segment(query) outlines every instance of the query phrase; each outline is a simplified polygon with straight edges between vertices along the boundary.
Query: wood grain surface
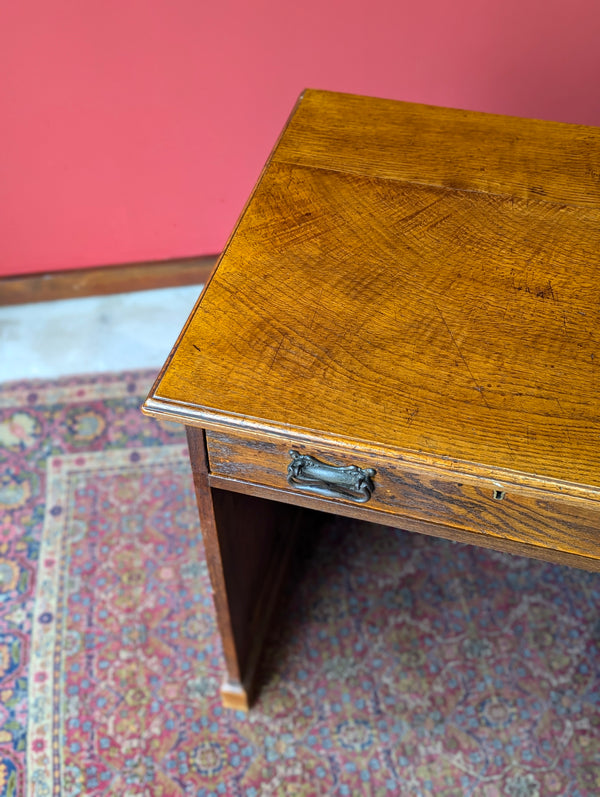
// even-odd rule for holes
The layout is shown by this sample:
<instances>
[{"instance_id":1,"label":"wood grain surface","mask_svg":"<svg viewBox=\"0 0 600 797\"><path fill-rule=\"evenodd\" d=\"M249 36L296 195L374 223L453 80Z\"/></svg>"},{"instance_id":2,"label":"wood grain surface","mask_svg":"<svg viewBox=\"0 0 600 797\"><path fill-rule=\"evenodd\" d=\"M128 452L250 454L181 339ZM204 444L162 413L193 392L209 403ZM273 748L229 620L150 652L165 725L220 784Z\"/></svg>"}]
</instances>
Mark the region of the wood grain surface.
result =
<instances>
[{"instance_id":1,"label":"wood grain surface","mask_svg":"<svg viewBox=\"0 0 600 797\"><path fill-rule=\"evenodd\" d=\"M273 156L274 161L414 183L507 195L522 198L541 198L560 203L600 208L600 132L598 128L488 114L330 92L306 90Z\"/></svg>"},{"instance_id":2,"label":"wood grain surface","mask_svg":"<svg viewBox=\"0 0 600 797\"><path fill-rule=\"evenodd\" d=\"M490 535L537 547L588 557L593 560L588 567L600 570L600 502L570 499L552 492L510 486L482 478L469 477L458 480L441 471L412 467L359 452L351 453L316 445L300 447L300 452L335 466L357 465L362 468L374 467L377 471L373 479L375 486L371 499L364 506L380 513L379 522L384 524L393 522L391 516L422 521L475 533L480 538ZM275 438L206 431L210 476L219 476L288 491L298 494L310 494L310 490L300 490L287 482L287 468L291 460L289 450L297 445L293 440L283 441ZM337 507L341 504L352 505L351 500L341 498L327 499Z\"/></svg>"},{"instance_id":3,"label":"wood grain surface","mask_svg":"<svg viewBox=\"0 0 600 797\"><path fill-rule=\"evenodd\" d=\"M200 423L249 424L267 431L303 430L315 439L336 440L387 454L409 452L440 463L472 463L531 476L564 490L583 485L600 498L600 400L598 371L600 359L600 213L598 209L431 187L272 162L147 407L176 414L184 409Z\"/></svg>"}]
</instances>

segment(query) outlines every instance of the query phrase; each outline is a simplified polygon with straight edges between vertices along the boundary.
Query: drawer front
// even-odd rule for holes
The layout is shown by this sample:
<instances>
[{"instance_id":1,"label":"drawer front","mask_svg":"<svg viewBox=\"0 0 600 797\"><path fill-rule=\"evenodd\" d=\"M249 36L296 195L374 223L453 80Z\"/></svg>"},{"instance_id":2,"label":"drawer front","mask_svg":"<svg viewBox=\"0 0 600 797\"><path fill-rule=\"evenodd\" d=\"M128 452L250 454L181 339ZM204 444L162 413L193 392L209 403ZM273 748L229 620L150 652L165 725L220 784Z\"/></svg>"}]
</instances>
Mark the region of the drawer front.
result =
<instances>
[{"instance_id":1,"label":"drawer front","mask_svg":"<svg viewBox=\"0 0 600 797\"><path fill-rule=\"evenodd\" d=\"M211 474L233 479L323 498L323 493L306 485L288 482L288 467L293 460L290 451L310 456L329 466L356 466L377 471L372 478L373 491L366 501L361 498L368 490L350 497L342 495L328 497L333 503L358 504L382 513L381 523L386 523L386 516L404 517L478 533L500 537L559 551L600 558L600 503L586 499L564 498L553 493L501 485L490 480L470 476L464 478L426 468L420 469L401 463L377 460L373 455L357 454L324 446L283 441L279 438L253 437L249 435L207 431L206 436Z\"/></svg>"}]
</instances>

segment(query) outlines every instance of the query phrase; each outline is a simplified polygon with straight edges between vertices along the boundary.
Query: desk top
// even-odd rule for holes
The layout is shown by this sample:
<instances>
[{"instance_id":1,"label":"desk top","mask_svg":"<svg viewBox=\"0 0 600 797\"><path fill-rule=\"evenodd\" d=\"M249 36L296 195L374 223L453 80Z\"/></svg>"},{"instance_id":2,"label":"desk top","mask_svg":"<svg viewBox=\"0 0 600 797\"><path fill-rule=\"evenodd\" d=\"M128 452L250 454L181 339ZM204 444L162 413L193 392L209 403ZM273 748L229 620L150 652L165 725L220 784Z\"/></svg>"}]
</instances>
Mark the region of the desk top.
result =
<instances>
[{"instance_id":1,"label":"desk top","mask_svg":"<svg viewBox=\"0 0 600 797\"><path fill-rule=\"evenodd\" d=\"M308 90L299 101L210 280L145 405L146 412L210 428L238 428L304 440L316 440L460 472L482 474L571 494L600 499L600 129L513 118Z\"/></svg>"}]
</instances>

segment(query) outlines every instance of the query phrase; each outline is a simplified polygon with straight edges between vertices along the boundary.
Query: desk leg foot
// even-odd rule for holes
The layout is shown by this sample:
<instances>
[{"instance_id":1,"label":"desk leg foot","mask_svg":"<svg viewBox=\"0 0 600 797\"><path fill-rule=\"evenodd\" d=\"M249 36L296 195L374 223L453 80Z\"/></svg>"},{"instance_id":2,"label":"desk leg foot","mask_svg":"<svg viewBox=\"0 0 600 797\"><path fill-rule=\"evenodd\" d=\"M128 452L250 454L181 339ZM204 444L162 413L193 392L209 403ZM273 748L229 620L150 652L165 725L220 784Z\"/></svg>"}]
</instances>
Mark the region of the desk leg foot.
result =
<instances>
[{"instance_id":1,"label":"desk leg foot","mask_svg":"<svg viewBox=\"0 0 600 797\"><path fill-rule=\"evenodd\" d=\"M229 708L235 710L240 710L245 712L249 711L250 705L249 695L246 689L239 683L232 683L226 680L221 687L221 691L222 704L225 708Z\"/></svg>"},{"instance_id":2,"label":"desk leg foot","mask_svg":"<svg viewBox=\"0 0 600 797\"><path fill-rule=\"evenodd\" d=\"M201 528L212 586L218 626L221 637L226 667L226 676L221 692L224 707L248 711L256 692L256 673L263 645L295 545L302 510L293 506L249 495L210 487L208 465L203 429L187 427L188 443L200 516Z\"/></svg>"}]
</instances>

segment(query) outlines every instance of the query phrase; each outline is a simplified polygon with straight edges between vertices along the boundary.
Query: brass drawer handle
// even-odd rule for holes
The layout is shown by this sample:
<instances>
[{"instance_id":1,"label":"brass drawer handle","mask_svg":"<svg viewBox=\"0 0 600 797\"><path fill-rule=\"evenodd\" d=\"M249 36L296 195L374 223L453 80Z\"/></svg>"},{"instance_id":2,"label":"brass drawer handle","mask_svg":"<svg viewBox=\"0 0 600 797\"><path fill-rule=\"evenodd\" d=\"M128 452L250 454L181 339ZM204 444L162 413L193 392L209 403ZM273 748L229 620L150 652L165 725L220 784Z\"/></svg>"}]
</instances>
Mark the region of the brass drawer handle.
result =
<instances>
[{"instance_id":1,"label":"brass drawer handle","mask_svg":"<svg viewBox=\"0 0 600 797\"><path fill-rule=\"evenodd\" d=\"M287 469L287 479L289 484L297 488L328 497L349 499L358 503L364 503L369 500L374 489L372 478L376 474L376 470L371 468L362 469L354 465L346 466L334 466L326 464L311 456L301 454L295 450L290 450L289 454L293 458Z\"/></svg>"}]
</instances>

